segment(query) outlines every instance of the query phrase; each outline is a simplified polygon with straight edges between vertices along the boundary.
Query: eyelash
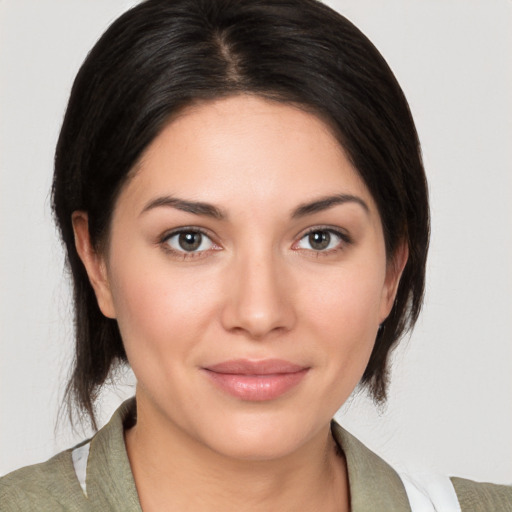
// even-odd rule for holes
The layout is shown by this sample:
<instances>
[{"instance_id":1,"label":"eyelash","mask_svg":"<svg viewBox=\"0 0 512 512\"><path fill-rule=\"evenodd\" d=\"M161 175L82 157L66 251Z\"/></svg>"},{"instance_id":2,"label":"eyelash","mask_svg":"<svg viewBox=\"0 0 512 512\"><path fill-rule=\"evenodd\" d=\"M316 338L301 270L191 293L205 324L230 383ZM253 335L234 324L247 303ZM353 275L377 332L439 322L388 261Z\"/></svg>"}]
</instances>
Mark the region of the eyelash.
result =
<instances>
[{"instance_id":1,"label":"eyelash","mask_svg":"<svg viewBox=\"0 0 512 512\"><path fill-rule=\"evenodd\" d=\"M159 239L158 244L168 253L183 260L188 260L203 257L213 251L221 250L220 246L214 242L211 235L203 229L196 227L184 227L164 233ZM353 242L350 236L346 233L340 230L325 226L316 226L309 229L304 233L300 237L292 246L294 250L307 252L313 254L317 257L328 256L344 249L347 245L351 245ZM169 241L174 237L179 236L185 234L198 234L210 241L212 247L198 251L189 251L176 249L170 246ZM308 249L297 247L299 243L314 233L328 233L337 237L339 241L335 247L328 249ZM205 240L201 240L201 245L204 241Z\"/></svg>"},{"instance_id":2,"label":"eyelash","mask_svg":"<svg viewBox=\"0 0 512 512\"><path fill-rule=\"evenodd\" d=\"M301 235L298 241L294 243L294 246L298 245L303 240L315 233L328 233L338 238L339 241L334 248L320 250L308 249L302 249L297 246L297 250L306 251L312 253L316 257L322 257L331 255L345 249L349 245L353 244L352 238L345 232L341 230L326 226L316 226L309 229Z\"/></svg>"},{"instance_id":3,"label":"eyelash","mask_svg":"<svg viewBox=\"0 0 512 512\"><path fill-rule=\"evenodd\" d=\"M217 251L221 249L221 247L213 241L212 237L209 233L202 229L197 227L185 227L177 229L165 233L161 236L158 242L167 253L185 260L203 257L208 253L212 251ZM169 241L173 238L185 234L198 234L209 240L212 246L206 250L196 251L189 251L176 249L170 246ZM202 239L201 244L205 241Z\"/></svg>"}]
</instances>

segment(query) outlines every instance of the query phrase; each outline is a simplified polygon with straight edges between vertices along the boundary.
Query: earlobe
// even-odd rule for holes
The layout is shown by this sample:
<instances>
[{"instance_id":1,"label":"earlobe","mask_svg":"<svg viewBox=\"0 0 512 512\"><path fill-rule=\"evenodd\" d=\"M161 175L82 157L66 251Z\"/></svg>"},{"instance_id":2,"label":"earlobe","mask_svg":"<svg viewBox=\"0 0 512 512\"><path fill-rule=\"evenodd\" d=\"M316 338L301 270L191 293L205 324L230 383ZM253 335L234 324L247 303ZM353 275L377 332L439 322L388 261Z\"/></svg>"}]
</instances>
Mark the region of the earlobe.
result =
<instances>
[{"instance_id":1,"label":"earlobe","mask_svg":"<svg viewBox=\"0 0 512 512\"><path fill-rule=\"evenodd\" d=\"M394 303L402 273L407 263L409 254L407 242L406 241L402 241L396 250L392 258L388 263L386 273L385 285L383 291L382 306L383 304L381 322L385 320L391 311Z\"/></svg>"},{"instance_id":2,"label":"earlobe","mask_svg":"<svg viewBox=\"0 0 512 512\"><path fill-rule=\"evenodd\" d=\"M81 211L75 211L72 215L72 222L74 234L76 250L81 260L84 265L90 281L95 293L99 308L106 317L111 318L116 317L110 286L108 279L105 261L103 256L96 251L91 242L89 232L88 213Z\"/></svg>"}]
</instances>

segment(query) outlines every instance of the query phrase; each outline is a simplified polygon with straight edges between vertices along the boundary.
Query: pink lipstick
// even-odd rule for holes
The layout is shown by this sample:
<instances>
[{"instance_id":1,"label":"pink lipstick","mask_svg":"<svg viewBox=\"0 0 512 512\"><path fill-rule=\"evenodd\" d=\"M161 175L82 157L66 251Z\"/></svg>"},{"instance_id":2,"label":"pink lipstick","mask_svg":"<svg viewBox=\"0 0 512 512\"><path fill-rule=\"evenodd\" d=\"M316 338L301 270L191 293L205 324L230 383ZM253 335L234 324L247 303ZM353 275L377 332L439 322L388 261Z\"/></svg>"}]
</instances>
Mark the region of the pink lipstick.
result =
<instances>
[{"instance_id":1,"label":"pink lipstick","mask_svg":"<svg viewBox=\"0 0 512 512\"><path fill-rule=\"evenodd\" d=\"M264 401L276 399L298 385L302 380L310 368L295 364L284 360L272 359L253 361L240 359L227 361L203 368L207 376L221 389L231 395L246 401Z\"/></svg>"}]
</instances>

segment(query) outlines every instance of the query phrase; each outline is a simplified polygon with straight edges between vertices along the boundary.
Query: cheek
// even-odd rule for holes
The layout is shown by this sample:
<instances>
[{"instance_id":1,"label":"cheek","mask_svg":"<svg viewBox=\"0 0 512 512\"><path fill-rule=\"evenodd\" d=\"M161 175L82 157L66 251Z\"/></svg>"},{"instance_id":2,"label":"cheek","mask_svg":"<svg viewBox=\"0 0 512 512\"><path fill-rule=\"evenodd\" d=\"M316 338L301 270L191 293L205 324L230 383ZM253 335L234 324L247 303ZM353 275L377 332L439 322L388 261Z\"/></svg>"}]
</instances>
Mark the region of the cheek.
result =
<instances>
[{"instance_id":1,"label":"cheek","mask_svg":"<svg viewBox=\"0 0 512 512\"><path fill-rule=\"evenodd\" d=\"M199 341L200 333L204 332L214 313L216 293L212 281L193 269L187 272L174 272L159 258L146 262L140 257L126 257L117 264L112 266L111 286L114 305L121 334L130 363L136 367L143 361L152 358L176 360L176 354L188 352L192 346Z\"/></svg>"},{"instance_id":2,"label":"cheek","mask_svg":"<svg viewBox=\"0 0 512 512\"><path fill-rule=\"evenodd\" d=\"M357 338L357 333L375 330L379 324L382 297L383 293L384 272L377 272L373 269L364 267L343 269L329 274L329 279L320 286L314 282L310 282L307 288L307 309L311 312L309 316L313 319L318 319L326 329L348 336L352 334Z\"/></svg>"},{"instance_id":3,"label":"cheek","mask_svg":"<svg viewBox=\"0 0 512 512\"><path fill-rule=\"evenodd\" d=\"M308 322L311 335L321 339L324 349L325 365L331 369L328 377L337 387L341 379L346 382L347 389L356 385L363 373L373 348L380 320L381 300L385 272L374 267L360 266L343 269L330 273L329 281L318 287L318 279L310 282L304 295L307 299L302 306L303 311L302 315Z\"/></svg>"}]
</instances>

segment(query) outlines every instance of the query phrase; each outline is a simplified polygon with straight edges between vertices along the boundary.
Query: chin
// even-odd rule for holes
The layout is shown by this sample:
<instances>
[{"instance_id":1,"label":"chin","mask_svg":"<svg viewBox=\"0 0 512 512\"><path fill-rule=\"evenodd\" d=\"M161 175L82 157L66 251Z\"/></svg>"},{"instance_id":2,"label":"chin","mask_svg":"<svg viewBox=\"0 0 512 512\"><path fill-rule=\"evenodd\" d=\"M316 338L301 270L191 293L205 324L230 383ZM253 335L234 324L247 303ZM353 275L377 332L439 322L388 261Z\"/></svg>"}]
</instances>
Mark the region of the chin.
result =
<instances>
[{"instance_id":1,"label":"chin","mask_svg":"<svg viewBox=\"0 0 512 512\"><path fill-rule=\"evenodd\" d=\"M267 437L241 435L227 440L222 440L213 447L217 453L234 460L255 461L268 461L283 458L292 454L300 448L300 444L290 442L289 436L284 432L277 436Z\"/></svg>"},{"instance_id":2,"label":"chin","mask_svg":"<svg viewBox=\"0 0 512 512\"><path fill-rule=\"evenodd\" d=\"M306 425L303 418L294 417L284 418L279 414L275 416L263 413L233 418L227 423L223 421L217 422L216 427L208 429L206 443L216 452L232 459L244 460L263 461L282 458L292 454L308 443L321 428Z\"/></svg>"}]
</instances>

